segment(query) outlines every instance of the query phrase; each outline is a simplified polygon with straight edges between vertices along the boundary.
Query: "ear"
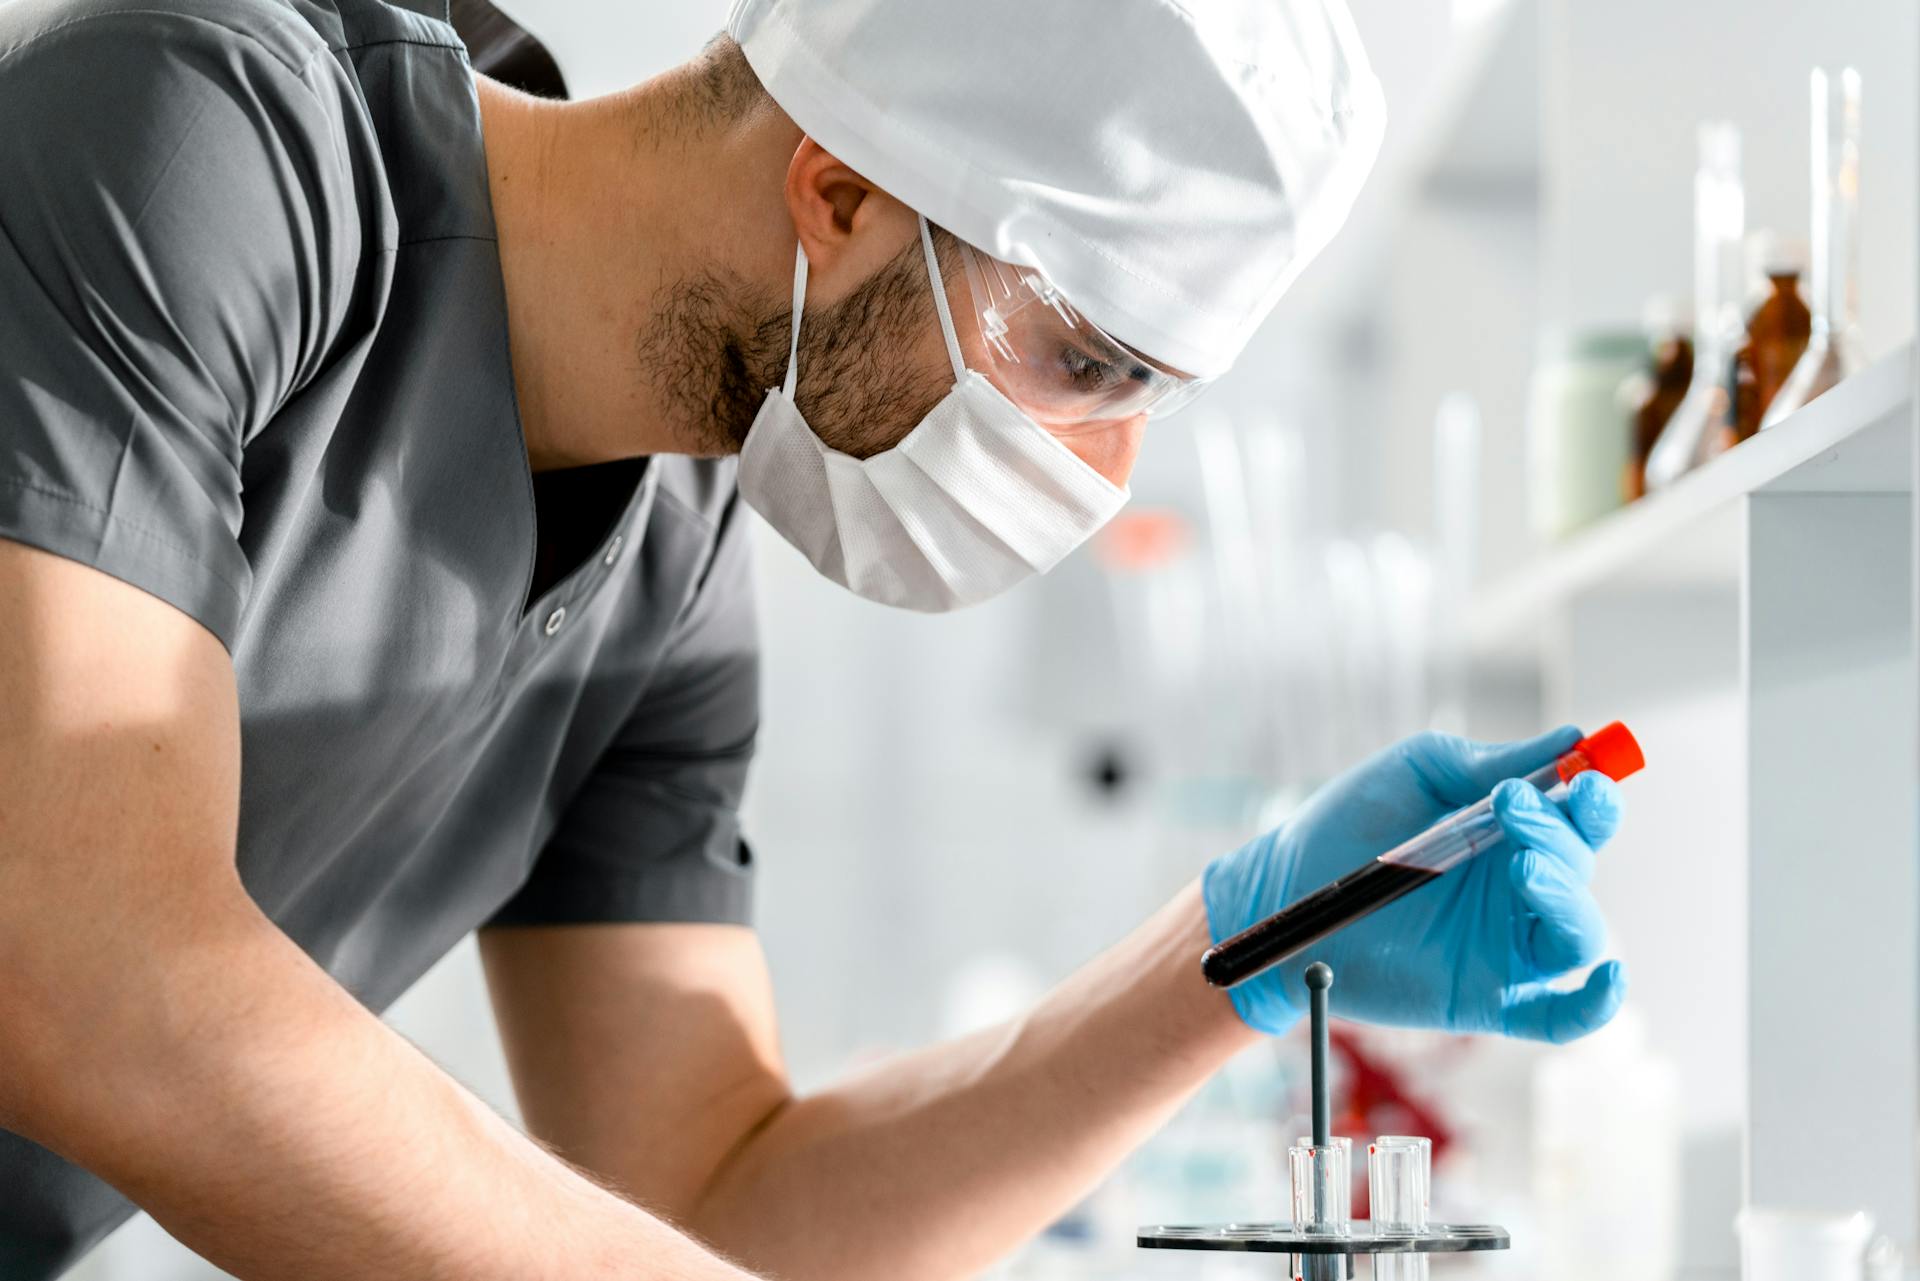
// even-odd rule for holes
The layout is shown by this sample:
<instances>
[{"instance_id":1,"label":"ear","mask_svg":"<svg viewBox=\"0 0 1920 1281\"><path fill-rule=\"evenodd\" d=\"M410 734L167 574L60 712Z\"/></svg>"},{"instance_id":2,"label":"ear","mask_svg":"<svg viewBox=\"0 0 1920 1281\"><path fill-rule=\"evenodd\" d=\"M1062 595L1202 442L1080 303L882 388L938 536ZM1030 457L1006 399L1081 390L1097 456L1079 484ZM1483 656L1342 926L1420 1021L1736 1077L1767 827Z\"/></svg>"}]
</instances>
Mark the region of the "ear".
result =
<instances>
[{"instance_id":1,"label":"ear","mask_svg":"<svg viewBox=\"0 0 1920 1281\"><path fill-rule=\"evenodd\" d=\"M826 303L838 301L898 255L919 234L916 214L807 137L802 138L790 163L784 193L798 238L809 259L809 299Z\"/></svg>"}]
</instances>

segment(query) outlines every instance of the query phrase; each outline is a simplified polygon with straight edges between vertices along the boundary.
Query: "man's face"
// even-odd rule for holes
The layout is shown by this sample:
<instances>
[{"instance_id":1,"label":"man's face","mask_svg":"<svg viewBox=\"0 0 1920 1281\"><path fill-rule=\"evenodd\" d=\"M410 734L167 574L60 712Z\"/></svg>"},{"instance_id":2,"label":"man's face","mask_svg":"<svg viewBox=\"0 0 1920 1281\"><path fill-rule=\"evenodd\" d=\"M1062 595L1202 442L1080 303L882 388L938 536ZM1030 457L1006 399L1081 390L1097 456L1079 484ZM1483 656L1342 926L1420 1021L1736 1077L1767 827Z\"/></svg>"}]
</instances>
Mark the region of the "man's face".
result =
<instances>
[{"instance_id":1,"label":"man's face","mask_svg":"<svg viewBox=\"0 0 1920 1281\"><path fill-rule=\"evenodd\" d=\"M922 249L917 238L850 295L832 306L810 308L803 320L800 339L800 375L796 399L813 432L834 449L862 459L897 445L953 387L954 375L938 319ZM1141 414L1124 419L1043 426L1092 468L1119 487L1128 483L1148 420ZM992 361L959 260L957 242L943 234L938 237L944 287L967 369L981 372L1017 405L1019 394ZM767 330L786 334L790 312L768 321Z\"/></svg>"},{"instance_id":2,"label":"man's face","mask_svg":"<svg viewBox=\"0 0 1920 1281\"><path fill-rule=\"evenodd\" d=\"M796 400L811 429L831 448L864 459L898 445L951 390L955 377L940 328L918 232L880 267L836 302L808 307L800 330ZM740 450L769 389L782 384L791 334L791 310L749 312L742 281L705 277L682 282L637 342L638 355L683 403L688 415L711 422L710 439L703 452L730 453ZM1118 487L1127 484L1144 436L1146 414L1121 419L1054 425L1035 419L1092 468ZM1019 406L1020 390L1003 377L990 355L960 260L958 241L936 232L943 279L964 361Z\"/></svg>"},{"instance_id":3,"label":"man's face","mask_svg":"<svg viewBox=\"0 0 1920 1281\"><path fill-rule=\"evenodd\" d=\"M799 402L814 431L831 446L857 457L866 457L898 444L952 387L954 375L940 326L922 250L917 239L854 295L818 318L810 310L802 326ZM1147 415L1139 414L1123 419L1056 425L1035 418L1075 454L1116 486L1126 486L1142 443ZM942 233L936 237L942 264L942 277L966 368L982 373L1020 408L1020 392L992 360L960 262L957 241ZM864 397L846 384L857 374L873 382ZM822 370L827 385L814 384L813 404L809 404L809 386L815 370ZM818 340L809 341L810 326Z\"/></svg>"}]
</instances>

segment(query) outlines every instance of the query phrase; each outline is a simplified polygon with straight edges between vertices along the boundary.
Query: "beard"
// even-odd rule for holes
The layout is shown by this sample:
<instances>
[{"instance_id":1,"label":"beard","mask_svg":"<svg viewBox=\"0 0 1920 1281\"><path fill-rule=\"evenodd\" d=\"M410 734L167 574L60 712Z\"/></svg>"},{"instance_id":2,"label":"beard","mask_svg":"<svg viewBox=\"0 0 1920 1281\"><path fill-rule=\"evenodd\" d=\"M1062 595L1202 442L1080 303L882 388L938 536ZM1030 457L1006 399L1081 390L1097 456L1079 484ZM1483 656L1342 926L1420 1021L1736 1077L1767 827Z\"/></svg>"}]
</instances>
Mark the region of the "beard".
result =
<instances>
[{"instance_id":1,"label":"beard","mask_svg":"<svg viewBox=\"0 0 1920 1281\"><path fill-rule=\"evenodd\" d=\"M947 394L952 373L942 350L938 364L925 369L926 336L935 326L935 308L921 248L915 241L840 302L808 311L800 329L796 402L816 436L836 451L864 459L894 446ZM779 387L786 371L792 327L791 307L768 313L753 306L748 282L733 273L706 271L678 281L636 340L640 372L660 390L689 453L711 456L739 453L770 388Z\"/></svg>"}]
</instances>

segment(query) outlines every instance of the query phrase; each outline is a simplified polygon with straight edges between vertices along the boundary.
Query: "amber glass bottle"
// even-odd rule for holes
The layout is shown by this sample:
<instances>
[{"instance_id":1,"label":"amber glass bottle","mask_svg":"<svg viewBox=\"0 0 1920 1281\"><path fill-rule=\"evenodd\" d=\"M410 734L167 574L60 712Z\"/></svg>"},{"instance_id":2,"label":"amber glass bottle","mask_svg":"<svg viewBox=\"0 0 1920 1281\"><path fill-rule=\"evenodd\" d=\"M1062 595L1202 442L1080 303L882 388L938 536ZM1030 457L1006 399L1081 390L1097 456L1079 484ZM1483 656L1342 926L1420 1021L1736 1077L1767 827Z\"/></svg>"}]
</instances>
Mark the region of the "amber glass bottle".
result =
<instances>
[{"instance_id":1,"label":"amber glass bottle","mask_svg":"<svg viewBox=\"0 0 1920 1281\"><path fill-rule=\"evenodd\" d=\"M1634 435L1633 450L1622 480L1623 498L1627 501L1638 499L1646 493L1645 467L1648 456L1661 432L1687 393L1693 375L1694 347L1690 337L1679 332L1660 337L1652 348L1652 377L1634 405Z\"/></svg>"},{"instance_id":2,"label":"amber glass bottle","mask_svg":"<svg viewBox=\"0 0 1920 1281\"><path fill-rule=\"evenodd\" d=\"M1727 427L1727 446L1749 438L1757 432L1770 404L1807 348L1812 330L1812 316L1798 289L1799 273L1792 271L1769 271L1770 291L1748 321L1748 340L1739 350L1732 379L1735 387L1732 418Z\"/></svg>"}]
</instances>

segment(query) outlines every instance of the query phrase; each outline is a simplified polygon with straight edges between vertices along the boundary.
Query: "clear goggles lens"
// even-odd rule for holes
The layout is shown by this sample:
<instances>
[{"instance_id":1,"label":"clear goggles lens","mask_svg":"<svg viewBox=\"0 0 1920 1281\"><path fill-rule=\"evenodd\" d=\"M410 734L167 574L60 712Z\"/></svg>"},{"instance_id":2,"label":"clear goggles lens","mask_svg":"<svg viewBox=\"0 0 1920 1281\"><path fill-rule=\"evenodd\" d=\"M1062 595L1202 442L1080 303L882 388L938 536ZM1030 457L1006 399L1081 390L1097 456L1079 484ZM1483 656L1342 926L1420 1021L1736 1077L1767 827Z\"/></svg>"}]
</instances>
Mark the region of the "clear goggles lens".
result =
<instances>
[{"instance_id":1,"label":"clear goggles lens","mask_svg":"<svg viewBox=\"0 0 1920 1281\"><path fill-rule=\"evenodd\" d=\"M1056 426L1124 421L1148 412L1162 417L1190 402L1210 381L1169 372L1108 334L1077 312L1039 270L1006 264L961 241L962 257L990 367L986 372L1008 397L1040 423Z\"/></svg>"}]
</instances>

